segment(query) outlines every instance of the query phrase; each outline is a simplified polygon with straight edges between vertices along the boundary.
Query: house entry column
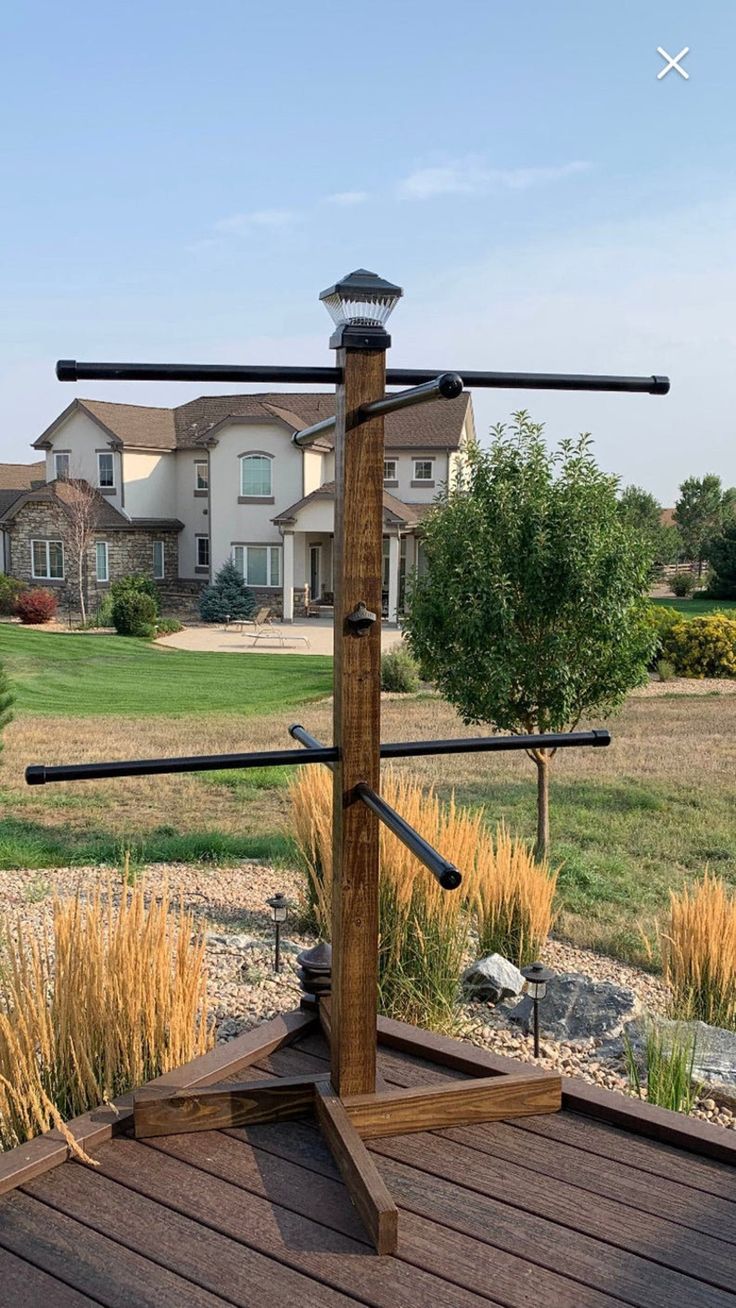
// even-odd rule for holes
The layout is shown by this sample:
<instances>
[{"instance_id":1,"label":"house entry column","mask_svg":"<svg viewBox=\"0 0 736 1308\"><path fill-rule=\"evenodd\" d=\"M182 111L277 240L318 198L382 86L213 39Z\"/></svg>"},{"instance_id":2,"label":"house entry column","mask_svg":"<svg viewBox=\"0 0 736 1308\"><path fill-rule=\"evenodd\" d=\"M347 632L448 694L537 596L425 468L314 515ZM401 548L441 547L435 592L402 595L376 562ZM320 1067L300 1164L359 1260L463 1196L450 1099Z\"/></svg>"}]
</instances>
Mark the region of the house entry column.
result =
<instances>
[{"instance_id":1,"label":"house entry column","mask_svg":"<svg viewBox=\"0 0 736 1308\"><path fill-rule=\"evenodd\" d=\"M389 535L388 615L387 619L389 623L398 623L398 618L400 559L400 539L398 534Z\"/></svg>"},{"instance_id":2,"label":"house entry column","mask_svg":"<svg viewBox=\"0 0 736 1308\"><path fill-rule=\"evenodd\" d=\"M292 623L294 615L294 532L283 532L283 621Z\"/></svg>"}]
</instances>

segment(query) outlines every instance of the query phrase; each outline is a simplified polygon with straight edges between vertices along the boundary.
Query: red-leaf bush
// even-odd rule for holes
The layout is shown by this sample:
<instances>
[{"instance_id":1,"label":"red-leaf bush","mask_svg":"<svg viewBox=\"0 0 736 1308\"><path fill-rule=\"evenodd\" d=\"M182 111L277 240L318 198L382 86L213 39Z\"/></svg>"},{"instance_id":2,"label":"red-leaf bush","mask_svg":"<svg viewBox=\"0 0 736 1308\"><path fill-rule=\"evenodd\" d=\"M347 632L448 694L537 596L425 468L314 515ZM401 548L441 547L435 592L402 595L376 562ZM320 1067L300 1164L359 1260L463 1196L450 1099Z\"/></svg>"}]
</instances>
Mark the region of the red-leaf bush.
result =
<instances>
[{"instance_id":1,"label":"red-leaf bush","mask_svg":"<svg viewBox=\"0 0 736 1308\"><path fill-rule=\"evenodd\" d=\"M47 588L35 587L29 589L18 596L16 603L16 611L22 623L29 625L38 625L50 621L55 615L57 608L57 595Z\"/></svg>"}]
</instances>

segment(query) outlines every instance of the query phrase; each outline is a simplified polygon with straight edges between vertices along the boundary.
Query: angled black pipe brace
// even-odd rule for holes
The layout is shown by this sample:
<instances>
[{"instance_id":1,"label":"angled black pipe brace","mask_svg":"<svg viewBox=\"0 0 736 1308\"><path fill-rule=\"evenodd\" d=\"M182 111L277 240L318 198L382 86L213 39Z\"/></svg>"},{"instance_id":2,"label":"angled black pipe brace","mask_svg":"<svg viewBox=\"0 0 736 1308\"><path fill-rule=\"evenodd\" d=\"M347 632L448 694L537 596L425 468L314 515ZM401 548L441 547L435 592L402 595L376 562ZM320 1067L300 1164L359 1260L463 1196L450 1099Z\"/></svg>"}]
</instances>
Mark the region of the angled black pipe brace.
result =
<instances>
[{"instance_id":1,"label":"angled black pipe brace","mask_svg":"<svg viewBox=\"0 0 736 1308\"><path fill-rule=\"evenodd\" d=\"M411 852L436 878L442 888L446 890L456 889L461 883L463 877L457 867L441 855L378 794L367 783L359 782L355 787L355 794Z\"/></svg>"},{"instance_id":2,"label":"angled black pipe brace","mask_svg":"<svg viewBox=\"0 0 736 1308\"><path fill-rule=\"evenodd\" d=\"M366 783L361 782L355 788L355 793L426 867L436 878L441 886L448 891L461 885L462 877L456 866L444 858L394 809ZM322 748L319 741L298 724L289 727L289 734L309 749Z\"/></svg>"},{"instance_id":3,"label":"angled black pipe brace","mask_svg":"<svg viewBox=\"0 0 736 1308\"><path fill-rule=\"evenodd\" d=\"M73 360L60 360L55 367L59 381L108 380L263 383L272 382L290 384L338 384L342 379L341 369L327 366L295 367L279 365L216 365L83 362ZM460 370L466 388L534 389L665 394L670 390L669 378L660 375L634 376L508 372ZM386 376L386 385L415 386L436 380L439 370L388 368Z\"/></svg>"},{"instance_id":4,"label":"angled black pipe brace","mask_svg":"<svg viewBox=\"0 0 736 1308\"><path fill-rule=\"evenodd\" d=\"M366 404L358 410L357 419L353 426L374 417L386 415L394 411L437 399L455 399L463 392L463 379L456 373L444 373L431 381ZM302 448L316 442L321 436L334 429L336 420L334 416L294 433L291 442Z\"/></svg>"},{"instance_id":5,"label":"angled black pipe brace","mask_svg":"<svg viewBox=\"0 0 736 1308\"><path fill-rule=\"evenodd\" d=\"M31 765L26 768L25 779L28 785L40 785L58 782L92 780L128 776L139 776L269 766L301 765L311 763L329 765L338 761L338 751L334 746L324 747L317 742L314 747L302 750L263 751L244 753L141 759L65 765ZM606 747L612 742L607 730L593 730L576 733L557 733L384 743L380 748L381 758L395 758L526 750L535 748ZM289 729L294 738L307 744L311 739L302 727L295 726Z\"/></svg>"}]
</instances>

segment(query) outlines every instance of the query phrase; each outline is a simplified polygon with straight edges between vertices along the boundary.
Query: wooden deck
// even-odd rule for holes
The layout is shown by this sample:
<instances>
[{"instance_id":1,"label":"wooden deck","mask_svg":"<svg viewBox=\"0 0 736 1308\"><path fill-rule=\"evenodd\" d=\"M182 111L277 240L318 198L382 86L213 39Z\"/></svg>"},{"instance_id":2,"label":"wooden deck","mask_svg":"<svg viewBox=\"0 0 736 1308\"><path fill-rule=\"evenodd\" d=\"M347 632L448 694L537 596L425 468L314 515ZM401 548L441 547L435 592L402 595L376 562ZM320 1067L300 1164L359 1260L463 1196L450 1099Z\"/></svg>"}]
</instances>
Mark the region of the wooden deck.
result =
<instances>
[{"instance_id":1,"label":"wooden deck","mask_svg":"<svg viewBox=\"0 0 736 1308\"><path fill-rule=\"evenodd\" d=\"M480 1308L484 1306L572 1308L736 1308L736 1141L726 1132L633 1104L576 1082L567 1082L562 1113L376 1140L368 1145L400 1209L399 1256L377 1258L313 1120L138 1141L127 1135L127 1109L113 1128L109 1111L87 1115L74 1129L101 1164L95 1170L68 1160L55 1132L0 1159L0 1305L19 1308L81 1308L94 1303L116 1308L216 1308L220 1305L266 1308L339 1308L356 1303L383 1308ZM196 1085L238 1076L247 1064L250 1078L308 1074L328 1068L323 1035L302 1016L291 1019L292 1043L250 1061L269 1032L283 1034L278 1022L218 1049L165 1083ZM450 1078L521 1070L521 1065L385 1021L378 1068L387 1086L429 1085Z\"/></svg>"}]
</instances>

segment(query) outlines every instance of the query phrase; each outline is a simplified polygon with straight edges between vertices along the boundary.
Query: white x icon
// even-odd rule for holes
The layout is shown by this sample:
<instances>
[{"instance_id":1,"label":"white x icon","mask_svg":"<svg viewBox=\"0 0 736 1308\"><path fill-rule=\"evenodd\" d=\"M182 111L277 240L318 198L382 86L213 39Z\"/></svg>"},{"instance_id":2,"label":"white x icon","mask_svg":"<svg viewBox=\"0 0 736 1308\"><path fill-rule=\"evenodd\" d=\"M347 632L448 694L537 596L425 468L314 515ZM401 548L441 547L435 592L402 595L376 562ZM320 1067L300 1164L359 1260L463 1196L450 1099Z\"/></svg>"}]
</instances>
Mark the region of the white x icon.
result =
<instances>
[{"instance_id":1,"label":"white x icon","mask_svg":"<svg viewBox=\"0 0 736 1308\"><path fill-rule=\"evenodd\" d=\"M667 65L657 74L657 79L661 80L671 69L675 69L685 80L689 80L689 74L679 65L679 61L689 52L689 47L684 47L677 55L673 57L660 46L656 48L661 57L667 61Z\"/></svg>"}]
</instances>

